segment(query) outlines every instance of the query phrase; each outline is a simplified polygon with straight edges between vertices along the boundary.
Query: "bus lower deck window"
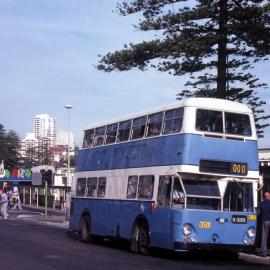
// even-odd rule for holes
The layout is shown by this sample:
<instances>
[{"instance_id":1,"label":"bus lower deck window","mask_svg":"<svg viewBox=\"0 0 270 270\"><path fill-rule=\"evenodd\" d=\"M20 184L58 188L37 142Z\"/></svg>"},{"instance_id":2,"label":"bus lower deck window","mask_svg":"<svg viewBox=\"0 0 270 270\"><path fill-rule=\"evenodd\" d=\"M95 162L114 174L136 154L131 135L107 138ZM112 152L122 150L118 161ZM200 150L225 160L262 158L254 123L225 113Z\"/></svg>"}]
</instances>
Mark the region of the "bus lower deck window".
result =
<instances>
[{"instance_id":1,"label":"bus lower deck window","mask_svg":"<svg viewBox=\"0 0 270 270\"><path fill-rule=\"evenodd\" d=\"M139 179L138 196L138 198L143 199L152 199L153 195L154 180L154 176L152 175L146 175L144 176L140 176Z\"/></svg>"}]
</instances>

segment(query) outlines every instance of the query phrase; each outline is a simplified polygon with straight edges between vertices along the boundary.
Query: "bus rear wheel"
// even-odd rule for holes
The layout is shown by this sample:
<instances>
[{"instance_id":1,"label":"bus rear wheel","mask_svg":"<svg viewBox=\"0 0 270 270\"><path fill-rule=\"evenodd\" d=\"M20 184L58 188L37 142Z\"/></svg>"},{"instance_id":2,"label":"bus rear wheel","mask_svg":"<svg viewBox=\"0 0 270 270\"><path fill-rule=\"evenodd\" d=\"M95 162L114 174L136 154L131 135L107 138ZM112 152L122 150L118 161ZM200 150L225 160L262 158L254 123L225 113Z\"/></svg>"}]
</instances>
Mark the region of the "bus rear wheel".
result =
<instances>
[{"instance_id":1,"label":"bus rear wheel","mask_svg":"<svg viewBox=\"0 0 270 270\"><path fill-rule=\"evenodd\" d=\"M141 223L139 227L138 238L138 251L143 255L149 255L149 231L148 227L146 223Z\"/></svg>"},{"instance_id":2,"label":"bus rear wheel","mask_svg":"<svg viewBox=\"0 0 270 270\"><path fill-rule=\"evenodd\" d=\"M91 230L91 224L89 216L83 216L81 220L81 241L87 243L91 242L92 241Z\"/></svg>"}]
</instances>

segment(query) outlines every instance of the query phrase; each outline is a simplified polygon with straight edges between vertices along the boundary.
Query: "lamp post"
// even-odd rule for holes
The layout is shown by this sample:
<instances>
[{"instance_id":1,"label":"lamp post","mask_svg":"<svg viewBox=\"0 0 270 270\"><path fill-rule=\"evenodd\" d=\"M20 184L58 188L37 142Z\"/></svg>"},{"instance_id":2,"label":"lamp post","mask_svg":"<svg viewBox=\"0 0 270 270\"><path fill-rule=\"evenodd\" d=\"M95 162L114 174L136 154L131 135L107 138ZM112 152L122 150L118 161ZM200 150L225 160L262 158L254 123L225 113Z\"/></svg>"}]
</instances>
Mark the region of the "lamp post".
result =
<instances>
[{"instance_id":1,"label":"lamp post","mask_svg":"<svg viewBox=\"0 0 270 270\"><path fill-rule=\"evenodd\" d=\"M46 176L45 187L45 217L47 220L48 212L48 183L47 178ZM48 165L45 165L45 172L47 175L48 169Z\"/></svg>"},{"instance_id":2,"label":"lamp post","mask_svg":"<svg viewBox=\"0 0 270 270\"><path fill-rule=\"evenodd\" d=\"M67 109L68 113L68 157L67 155L68 159L68 170L67 185L69 185L71 181L70 180L70 110L74 107L71 105L65 105L64 107Z\"/></svg>"}]
</instances>

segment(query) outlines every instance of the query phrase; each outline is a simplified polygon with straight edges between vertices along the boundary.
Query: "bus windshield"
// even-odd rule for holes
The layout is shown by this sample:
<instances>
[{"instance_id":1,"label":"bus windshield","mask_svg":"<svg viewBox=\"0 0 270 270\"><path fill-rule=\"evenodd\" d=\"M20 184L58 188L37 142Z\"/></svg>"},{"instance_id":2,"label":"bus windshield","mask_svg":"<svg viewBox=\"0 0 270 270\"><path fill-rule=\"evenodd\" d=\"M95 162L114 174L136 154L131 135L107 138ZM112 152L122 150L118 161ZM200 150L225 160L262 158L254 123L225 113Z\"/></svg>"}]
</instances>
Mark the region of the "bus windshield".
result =
<instances>
[{"instance_id":1,"label":"bus windshield","mask_svg":"<svg viewBox=\"0 0 270 270\"><path fill-rule=\"evenodd\" d=\"M218 184L218 181L212 180L182 179L182 183L184 188L186 200L186 209L218 210L244 212L250 212L254 211L253 202L252 183L245 183L234 180L233 182L229 181L226 188L225 192L224 197L221 196ZM180 184L179 178L175 182L175 187L178 180ZM223 210L221 204L222 199L223 201Z\"/></svg>"},{"instance_id":2,"label":"bus windshield","mask_svg":"<svg viewBox=\"0 0 270 270\"><path fill-rule=\"evenodd\" d=\"M228 182L226 190L224 197L224 211L252 211L254 210L253 205L252 184L250 183L245 183L234 181L236 182Z\"/></svg>"},{"instance_id":3,"label":"bus windshield","mask_svg":"<svg viewBox=\"0 0 270 270\"><path fill-rule=\"evenodd\" d=\"M182 179L182 182L184 186L187 198L187 202L186 204L188 209L194 209L215 210L221 210L221 199L218 185L217 181L202 180L192 179Z\"/></svg>"}]
</instances>

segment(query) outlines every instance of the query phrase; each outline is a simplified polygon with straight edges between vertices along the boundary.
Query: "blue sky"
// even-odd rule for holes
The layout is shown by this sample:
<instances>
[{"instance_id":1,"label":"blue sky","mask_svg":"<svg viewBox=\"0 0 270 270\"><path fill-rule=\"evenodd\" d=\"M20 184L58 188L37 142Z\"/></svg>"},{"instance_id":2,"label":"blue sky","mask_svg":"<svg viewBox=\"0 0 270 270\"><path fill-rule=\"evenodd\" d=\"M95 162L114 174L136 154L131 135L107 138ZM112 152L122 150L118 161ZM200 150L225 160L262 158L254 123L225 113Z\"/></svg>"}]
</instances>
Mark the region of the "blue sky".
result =
<instances>
[{"instance_id":1,"label":"blue sky","mask_svg":"<svg viewBox=\"0 0 270 270\"><path fill-rule=\"evenodd\" d=\"M149 34L136 31L132 26L137 22L138 16L121 17L114 11L118 0L0 0L0 53L1 121L7 130L14 129L22 138L26 132L33 132L33 119L36 114L47 113L54 117L56 117L62 130L67 130L67 114L64 108L64 104L71 104L75 107L71 110L71 131L75 134L76 142L80 142L83 128L93 123L162 105L175 101L176 95L183 86L188 77L176 77L150 70L146 72L136 71L104 73L98 71L93 67L98 61L98 55L122 48L124 43L148 40ZM270 80L268 72L269 62L257 64L255 71L257 75L270 85ZM270 147L270 128L267 128L265 139L260 141L260 147ZM270 114L270 91L261 92L261 96L269 101L266 108Z\"/></svg>"}]
</instances>

